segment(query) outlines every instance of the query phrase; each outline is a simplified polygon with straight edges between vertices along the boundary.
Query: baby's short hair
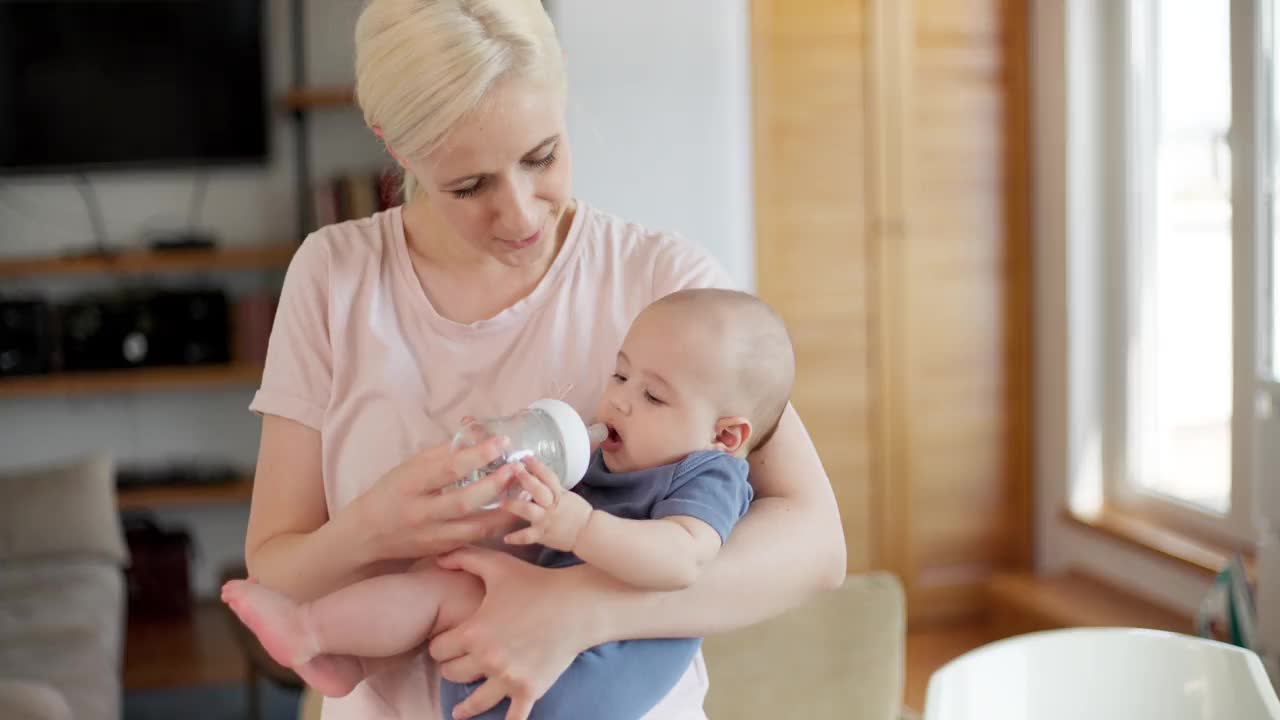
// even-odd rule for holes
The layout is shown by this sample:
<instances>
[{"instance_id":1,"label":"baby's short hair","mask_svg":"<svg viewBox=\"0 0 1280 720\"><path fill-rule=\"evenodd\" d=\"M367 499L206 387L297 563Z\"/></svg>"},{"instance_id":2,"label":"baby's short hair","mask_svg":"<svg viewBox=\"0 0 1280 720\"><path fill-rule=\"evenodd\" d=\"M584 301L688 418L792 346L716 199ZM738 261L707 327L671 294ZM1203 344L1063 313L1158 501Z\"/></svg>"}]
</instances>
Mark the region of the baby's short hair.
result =
<instances>
[{"instance_id":1,"label":"baby's short hair","mask_svg":"<svg viewBox=\"0 0 1280 720\"><path fill-rule=\"evenodd\" d=\"M681 290L661 298L652 305L656 308L666 307L677 310L689 321L706 324L709 330L707 337L731 344L726 357L733 366L726 371L725 402L749 419L753 430L749 445L750 451L763 446L772 436L789 401L795 379L796 363L793 345L784 321L767 303L752 294L734 290L706 288Z\"/></svg>"}]
</instances>

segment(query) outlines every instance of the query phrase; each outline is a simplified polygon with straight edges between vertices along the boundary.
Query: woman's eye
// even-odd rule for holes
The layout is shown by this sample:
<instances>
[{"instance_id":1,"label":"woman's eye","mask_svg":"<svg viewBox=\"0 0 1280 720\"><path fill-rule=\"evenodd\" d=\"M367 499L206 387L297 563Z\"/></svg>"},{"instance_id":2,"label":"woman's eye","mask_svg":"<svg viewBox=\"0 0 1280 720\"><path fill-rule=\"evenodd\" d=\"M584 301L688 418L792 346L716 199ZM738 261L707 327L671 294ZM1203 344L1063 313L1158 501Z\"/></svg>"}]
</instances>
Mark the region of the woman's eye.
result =
<instances>
[{"instance_id":1,"label":"woman's eye","mask_svg":"<svg viewBox=\"0 0 1280 720\"><path fill-rule=\"evenodd\" d=\"M464 188L450 191L454 196L454 197L462 199L474 196L479 192L483 185L483 180L477 180L475 183Z\"/></svg>"},{"instance_id":2,"label":"woman's eye","mask_svg":"<svg viewBox=\"0 0 1280 720\"><path fill-rule=\"evenodd\" d=\"M530 159L525 161L527 166L540 169L545 168L553 164L556 159L556 154L554 149L541 158L535 159Z\"/></svg>"}]
</instances>

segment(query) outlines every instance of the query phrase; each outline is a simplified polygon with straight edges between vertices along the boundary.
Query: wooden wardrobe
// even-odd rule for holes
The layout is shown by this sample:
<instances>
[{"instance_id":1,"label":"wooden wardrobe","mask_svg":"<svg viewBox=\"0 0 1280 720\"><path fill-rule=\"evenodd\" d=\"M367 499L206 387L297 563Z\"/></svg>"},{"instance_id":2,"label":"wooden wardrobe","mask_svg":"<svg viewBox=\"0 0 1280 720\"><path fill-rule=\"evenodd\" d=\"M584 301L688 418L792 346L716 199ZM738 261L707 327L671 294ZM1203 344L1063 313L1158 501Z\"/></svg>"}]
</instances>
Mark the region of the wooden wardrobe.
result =
<instances>
[{"instance_id":1,"label":"wooden wardrobe","mask_svg":"<svg viewBox=\"0 0 1280 720\"><path fill-rule=\"evenodd\" d=\"M878 568L896 572L907 587L910 619L915 623L977 615L985 610L986 582L996 569L1029 567L1031 560L1031 270L1027 0L752 0L751 20L755 200L758 292L784 314L796 342L800 370L794 400L819 449L841 505L850 573Z\"/></svg>"}]
</instances>

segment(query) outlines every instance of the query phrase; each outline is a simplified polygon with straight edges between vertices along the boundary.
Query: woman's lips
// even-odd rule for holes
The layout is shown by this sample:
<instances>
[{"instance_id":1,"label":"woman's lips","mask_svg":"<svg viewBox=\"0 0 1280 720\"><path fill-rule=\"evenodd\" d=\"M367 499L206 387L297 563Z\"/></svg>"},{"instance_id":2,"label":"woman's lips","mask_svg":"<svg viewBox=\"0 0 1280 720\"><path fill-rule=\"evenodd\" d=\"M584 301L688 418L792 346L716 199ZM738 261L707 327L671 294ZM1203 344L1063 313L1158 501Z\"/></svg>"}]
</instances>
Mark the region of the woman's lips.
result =
<instances>
[{"instance_id":1,"label":"woman's lips","mask_svg":"<svg viewBox=\"0 0 1280 720\"><path fill-rule=\"evenodd\" d=\"M531 235L523 239L515 241L503 241L508 245L514 249L518 250L527 248L536 244L541 238L543 231L540 229Z\"/></svg>"}]
</instances>

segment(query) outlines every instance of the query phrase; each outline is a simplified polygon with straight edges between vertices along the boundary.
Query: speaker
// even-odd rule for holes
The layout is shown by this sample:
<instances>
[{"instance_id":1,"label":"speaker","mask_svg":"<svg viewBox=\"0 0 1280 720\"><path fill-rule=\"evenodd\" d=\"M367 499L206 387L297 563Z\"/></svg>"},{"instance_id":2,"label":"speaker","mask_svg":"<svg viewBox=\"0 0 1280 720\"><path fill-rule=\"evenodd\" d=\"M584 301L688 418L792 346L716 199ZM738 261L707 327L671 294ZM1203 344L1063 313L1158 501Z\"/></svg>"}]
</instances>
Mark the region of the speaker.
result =
<instances>
[{"instance_id":1,"label":"speaker","mask_svg":"<svg viewBox=\"0 0 1280 720\"><path fill-rule=\"evenodd\" d=\"M68 371L129 368L152 364L152 344L155 332L155 324L144 296L127 293L82 297L62 305L60 314L63 368Z\"/></svg>"},{"instance_id":2,"label":"speaker","mask_svg":"<svg viewBox=\"0 0 1280 720\"><path fill-rule=\"evenodd\" d=\"M68 370L108 369L147 366L173 366L227 363L231 360L227 297L221 290L173 290L86 297L65 305L62 310L62 343L64 367Z\"/></svg>"},{"instance_id":3,"label":"speaker","mask_svg":"<svg viewBox=\"0 0 1280 720\"><path fill-rule=\"evenodd\" d=\"M36 299L0 299L0 376L40 374L51 372L53 368L54 334L52 309L47 302Z\"/></svg>"},{"instance_id":4,"label":"speaker","mask_svg":"<svg viewBox=\"0 0 1280 720\"><path fill-rule=\"evenodd\" d=\"M148 304L155 331L152 343L151 361L155 364L174 365L226 364L231 360L228 301L225 293L219 290L184 290L159 292L149 299Z\"/></svg>"}]
</instances>

